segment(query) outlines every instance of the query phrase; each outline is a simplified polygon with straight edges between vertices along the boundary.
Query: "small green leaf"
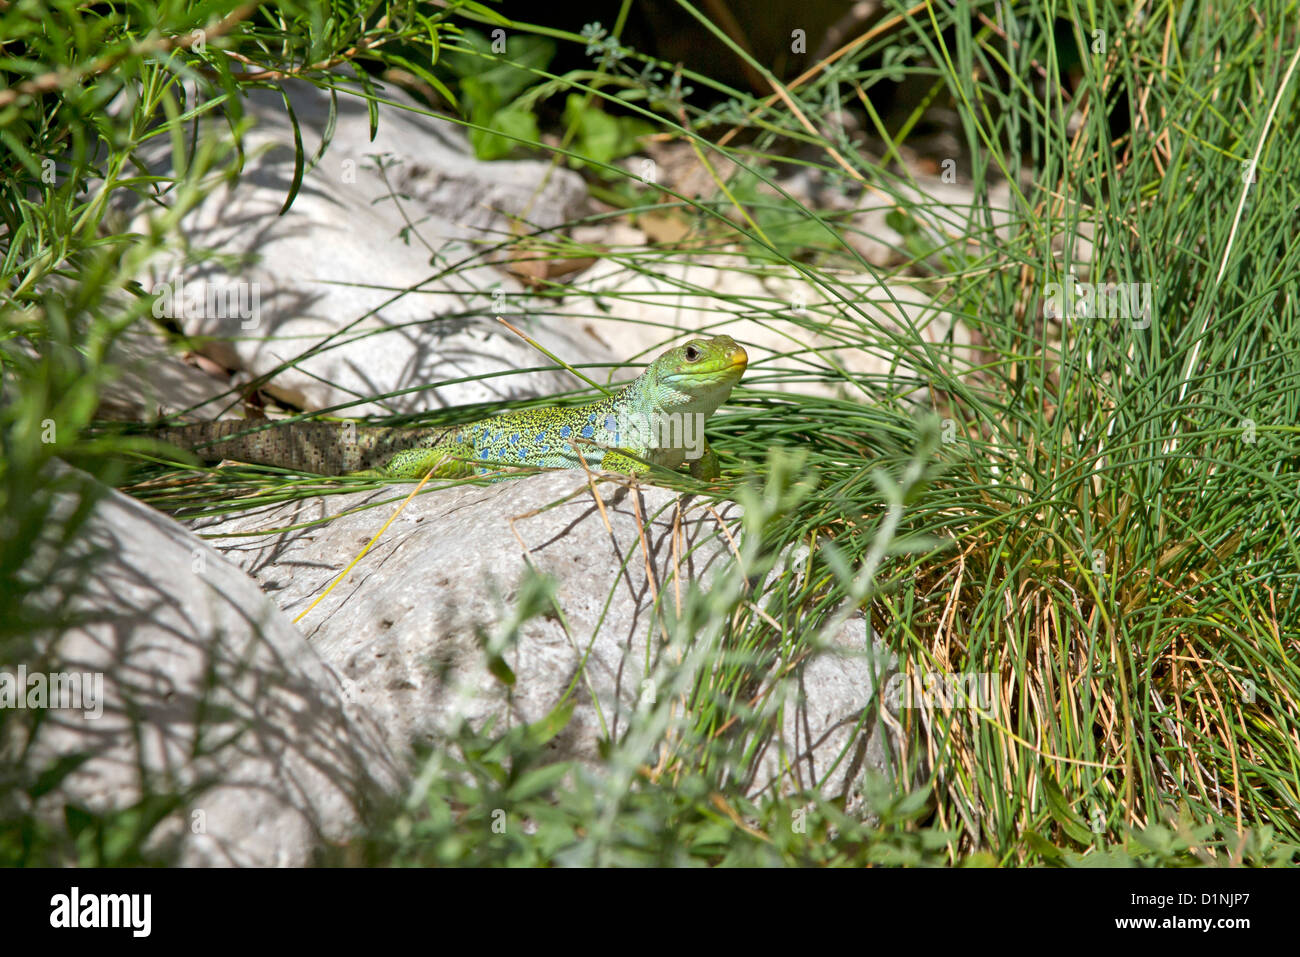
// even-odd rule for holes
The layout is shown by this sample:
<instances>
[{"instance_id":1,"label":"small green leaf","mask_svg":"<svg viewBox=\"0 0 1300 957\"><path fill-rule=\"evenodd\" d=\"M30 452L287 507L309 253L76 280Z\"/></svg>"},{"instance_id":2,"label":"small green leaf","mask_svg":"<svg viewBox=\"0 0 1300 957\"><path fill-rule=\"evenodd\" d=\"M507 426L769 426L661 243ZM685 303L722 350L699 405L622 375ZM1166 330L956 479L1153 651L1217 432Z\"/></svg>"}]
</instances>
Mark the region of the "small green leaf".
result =
<instances>
[{"instance_id":1,"label":"small green leaf","mask_svg":"<svg viewBox=\"0 0 1300 957\"><path fill-rule=\"evenodd\" d=\"M490 673L508 687L513 687L516 682L516 676L503 657L496 655L489 655L487 666Z\"/></svg>"},{"instance_id":2,"label":"small green leaf","mask_svg":"<svg viewBox=\"0 0 1300 957\"><path fill-rule=\"evenodd\" d=\"M1052 863L1061 863L1063 859L1063 852L1032 829L1026 829L1023 834L1026 845L1043 859Z\"/></svg>"},{"instance_id":3,"label":"small green leaf","mask_svg":"<svg viewBox=\"0 0 1300 957\"><path fill-rule=\"evenodd\" d=\"M1049 778L1043 778L1043 791L1048 811L1051 816L1063 829L1071 839L1084 846L1092 845L1093 834L1083 821L1073 812L1056 782Z\"/></svg>"}]
</instances>

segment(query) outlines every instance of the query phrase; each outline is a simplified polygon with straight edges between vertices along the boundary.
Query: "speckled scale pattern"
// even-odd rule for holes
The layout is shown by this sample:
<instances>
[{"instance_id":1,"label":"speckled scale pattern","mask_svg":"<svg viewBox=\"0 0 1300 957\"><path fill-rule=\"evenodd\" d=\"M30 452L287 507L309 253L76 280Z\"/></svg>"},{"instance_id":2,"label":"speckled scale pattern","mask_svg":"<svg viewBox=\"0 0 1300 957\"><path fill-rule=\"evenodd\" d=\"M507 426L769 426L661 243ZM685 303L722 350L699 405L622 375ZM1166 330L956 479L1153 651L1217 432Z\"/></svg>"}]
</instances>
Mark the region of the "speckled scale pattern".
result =
<instances>
[{"instance_id":1,"label":"speckled scale pattern","mask_svg":"<svg viewBox=\"0 0 1300 957\"><path fill-rule=\"evenodd\" d=\"M388 478L419 479L443 456L446 460L435 475L490 474L508 466L526 466L548 468L576 468L581 466L579 451L590 467L599 469L607 448L621 448L644 457L652 451L645 448L630 448L626 442L620 444L616 417L619 407L616 397L579 407L529 409L505 413L462 426L431 448L415 448L395 453L380 474Z\"/></svg>"}]
</instances>

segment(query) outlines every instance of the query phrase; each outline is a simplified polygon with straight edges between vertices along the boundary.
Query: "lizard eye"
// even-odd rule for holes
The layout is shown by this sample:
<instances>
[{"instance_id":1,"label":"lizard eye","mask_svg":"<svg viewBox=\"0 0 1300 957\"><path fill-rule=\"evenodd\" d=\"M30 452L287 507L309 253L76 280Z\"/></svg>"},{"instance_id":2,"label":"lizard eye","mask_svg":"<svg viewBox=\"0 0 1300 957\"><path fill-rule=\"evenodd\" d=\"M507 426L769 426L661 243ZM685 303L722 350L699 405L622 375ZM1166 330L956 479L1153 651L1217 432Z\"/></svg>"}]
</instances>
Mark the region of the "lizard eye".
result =
<instances>
[{"instance_id":1,"label":"lizard eye","mask_svg":"<svg viewBox=\"0 0 1300 957\"><path fill-rule=\"evenodd\" d=\"M696 362L700 357L700 350L695 344L690 344L685 348L684 355L687 362Z\"/></svg>"}]
</instances>

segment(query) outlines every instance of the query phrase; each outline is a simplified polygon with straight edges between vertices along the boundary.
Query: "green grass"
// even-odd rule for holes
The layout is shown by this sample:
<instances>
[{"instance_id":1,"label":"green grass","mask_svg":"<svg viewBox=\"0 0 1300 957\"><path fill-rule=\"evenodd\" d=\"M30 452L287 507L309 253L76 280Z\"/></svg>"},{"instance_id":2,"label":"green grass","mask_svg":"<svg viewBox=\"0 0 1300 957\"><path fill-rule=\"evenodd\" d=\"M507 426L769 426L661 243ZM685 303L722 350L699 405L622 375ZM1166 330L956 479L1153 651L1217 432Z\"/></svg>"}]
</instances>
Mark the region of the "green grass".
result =
<instances>
[{"instance_id":1,"label":"green grass","mask_svg":"<svg viewBox=\"0 0 1300 957\"><path fill-rule=\"evenodd\" d=\"M890 25L765 101L632 52L593 51L593 68L557 76L529 61L525 105L582 94L694 144L710 165L737 164L713 195L687 196L648 186L613 162L576 152L577 131L549 153L616 182L617 217L667 212L690 226L680 243L611 251L587 249L553 232L491 240L443 269L457 272L512 244L541 259L602 255L632 272L664 270L705 250L745 250L749 270L776 265L818 291L801 310L775 293L764 299L715 296L701 321L724 333L737 308L787 339L785 352L756 363L709 429L727 475L721 492L681 478L680 487L747 505L736 570L653 622L681 663L655 677L665 692L623 739L609 742L605 778L545 761L543 744L563 723L565 708L534 728L470 730L430 757L411 794L371 822L368 833L325 859L351 863L1208 864L1296 862L1300 839L1300 588L1299 245L1291 240L1300 199L1296 3L1266 2L1249 18L1227 3L1147 8L1141 20L1113 7L962 4L954 8L886 4ZM65 230L80 202L69 193L34 206L6 187L5 334L5 441L5 521L38 521L30 479L51 456L112 452L115 439L80 449L103 359L90 345L145 313L106 307L128 274L82 267L125 238ZM900 713L907 740L891 779L866 782L867 823L812 794L747 800L735 775L754 737L780 724L762 702L783 668L857 607L913 674L990 675L997 692L992 715L927 705ZM955 220L897 158L908 153L928 118L921 103L890 113L870 98L902 75L957 115L958 165L976 203ZM150 465L132 476L158 483L143 497L161 506L213 513L319 492L324 483L258 469L187 472ZM774 185L781 170L813 170L861 207L885 205L902 240L887 268L872 267L849 242L856 227L842 214L808 209ZM883 324L846 271L916 288L974 338L934 342L906 322ZM1149 284L1149 317L1045 316L1053 287L1079 282ZM810 343L814 334L837 348L893 357L890 371L857 373ZM613 323L636 307L634 294L614 288L580 310ZM869 139L855 138L822 118L837 104L863 110ZM315 64L356 38L306 29ZM185 70L139 61L143 82L161 91ZM563 611L542 585L518 618ZM511 30L585 47L583 36L519 24ZM0 113L0 133L31 138L40 125ZM67 424L55 445L38 443L38 423L52 416ZM6 536L6 573L21 576L26 555ZM681 97L684 84L717 96L708 109ZM491 828L499 808L536 828ZM253 24L228 36L252 50ZM441 421L479 411L461 408L418 420ZM822 387L816 396L781 390L790 383ZM773 571L761 596L743 586ZM231 108L216 84L208 109ZM20 342L35 342L39 359L23 359ZM6 621L25 621L22 594ZM1009 185L1005 209L989 197ZM384 96L359 83L349 95ZM539 294L574 295L557 283Z\"/></svg>"}]
</instances>

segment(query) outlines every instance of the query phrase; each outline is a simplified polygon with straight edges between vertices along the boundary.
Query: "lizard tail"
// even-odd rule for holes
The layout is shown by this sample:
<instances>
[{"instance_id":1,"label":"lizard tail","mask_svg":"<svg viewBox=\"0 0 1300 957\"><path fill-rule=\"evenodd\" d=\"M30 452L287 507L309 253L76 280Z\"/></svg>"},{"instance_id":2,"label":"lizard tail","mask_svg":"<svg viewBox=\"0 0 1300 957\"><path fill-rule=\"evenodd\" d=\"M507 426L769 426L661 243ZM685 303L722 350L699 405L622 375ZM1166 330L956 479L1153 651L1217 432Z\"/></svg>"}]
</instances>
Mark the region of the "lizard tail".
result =
<instances>
[{"instance_id":1,"label":"lizard tail","mask_svg":"<svg viewBox=\"0 0 1300 957\"><path fill-rule=\"evenodd\" d=\"M161 440L189 450L205 461L228 459L324 475L339 475L383 467L395 450L414 446L428 440L427 430L355 425L351 422L308 422L275 423L238 420L223 420L195 423L160 430L154 435Z\"/></svg>"}]
</instances>

